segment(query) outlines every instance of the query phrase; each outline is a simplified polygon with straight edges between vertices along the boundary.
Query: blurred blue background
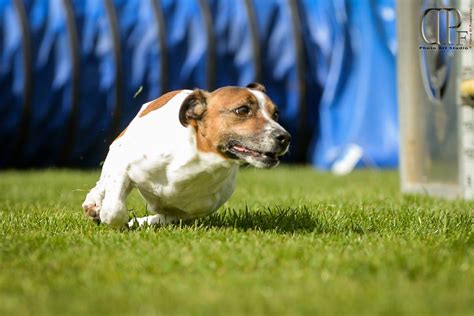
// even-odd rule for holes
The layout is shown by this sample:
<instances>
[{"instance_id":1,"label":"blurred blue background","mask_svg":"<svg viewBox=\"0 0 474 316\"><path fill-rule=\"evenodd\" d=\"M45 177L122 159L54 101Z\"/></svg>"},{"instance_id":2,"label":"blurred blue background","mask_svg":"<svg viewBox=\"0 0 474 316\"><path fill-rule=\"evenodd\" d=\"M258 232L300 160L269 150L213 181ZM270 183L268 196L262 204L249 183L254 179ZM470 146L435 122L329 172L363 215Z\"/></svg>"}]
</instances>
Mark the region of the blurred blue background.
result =
<instances>
[{"instance_id":1,"label":"blurred blue background","mask_svg":"<svg viewBox=\"0 0 474 316\"><path fill-rule=\"evenodd\" d=\"M395 56L397 50L394 0L297 0L0 0L0 168L22 168L60 166L75 167L97 167L105 157L108 145L130 121L142 104L170 90L197 87L210 90L227 85L244 85L256 81L264 84L269 95L280 108L281 123L294 135L288 162L308 162L319 168L328 169L350 156L355 165L379 168L398 166L399 127L397 113Z\"/></svg>"}]
</instances>

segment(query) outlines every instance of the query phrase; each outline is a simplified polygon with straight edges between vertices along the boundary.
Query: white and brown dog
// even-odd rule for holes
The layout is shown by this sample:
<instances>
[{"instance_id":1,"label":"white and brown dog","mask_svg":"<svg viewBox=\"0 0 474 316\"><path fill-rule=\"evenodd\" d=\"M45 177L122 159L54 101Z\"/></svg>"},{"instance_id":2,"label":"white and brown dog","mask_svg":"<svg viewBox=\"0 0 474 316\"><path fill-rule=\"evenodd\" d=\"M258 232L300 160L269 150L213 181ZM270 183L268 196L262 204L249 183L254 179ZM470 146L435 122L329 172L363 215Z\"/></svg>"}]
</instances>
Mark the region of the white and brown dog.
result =
<instances>
[{"instance_id":1,"label":"white and brown dog","mask_svg":"<svg viewBox=\"0 0 474 316\"><path fill-rule=\"evenodd\" d=\"M163 224L200 217L215 212L234 192L236 175L239 165L246 163L262 168L270 168L279 164L278 157L287 153L291 135L277 122L278 112L276 107L266 94L263 86L254 82L245 88L239 87L226 87L210 92L199 90L184 90L170 92L151 102L144 104L139 112L129 125L111 145L102 169L100 178L96 185L87 195L82 207L89 216L115 227L124 227L129 218L125 202L127 196L132 188L137 188L148 204L148 208L154 215L131 220L127 225Z\"/></svg>"}]
</instances>

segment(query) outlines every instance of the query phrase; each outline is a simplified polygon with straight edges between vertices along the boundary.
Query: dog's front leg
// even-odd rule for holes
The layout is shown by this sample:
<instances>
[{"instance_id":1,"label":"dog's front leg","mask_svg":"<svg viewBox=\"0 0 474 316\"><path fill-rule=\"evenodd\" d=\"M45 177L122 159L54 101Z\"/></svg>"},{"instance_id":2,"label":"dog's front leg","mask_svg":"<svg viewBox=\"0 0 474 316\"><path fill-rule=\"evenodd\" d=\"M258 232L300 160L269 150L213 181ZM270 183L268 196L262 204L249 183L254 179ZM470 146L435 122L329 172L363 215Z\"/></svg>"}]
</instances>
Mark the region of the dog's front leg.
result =
<instances>
[{"instance_id":1,"label":"dog's front leg","mask_svg":"<svg viewBox=\"0 0 474 316\"><path fill-rule=\"evenodd\" d=\"M101 222L108 223L111 227L118 228L126 227L125 226L128 220L128 214L126 206L126 200L131 188L130 180L125 170L118 172L117 171L112 174L108 174L106 178L106 182L105 195L100 213L100 218Z\"/></svg>"}]
</instances>

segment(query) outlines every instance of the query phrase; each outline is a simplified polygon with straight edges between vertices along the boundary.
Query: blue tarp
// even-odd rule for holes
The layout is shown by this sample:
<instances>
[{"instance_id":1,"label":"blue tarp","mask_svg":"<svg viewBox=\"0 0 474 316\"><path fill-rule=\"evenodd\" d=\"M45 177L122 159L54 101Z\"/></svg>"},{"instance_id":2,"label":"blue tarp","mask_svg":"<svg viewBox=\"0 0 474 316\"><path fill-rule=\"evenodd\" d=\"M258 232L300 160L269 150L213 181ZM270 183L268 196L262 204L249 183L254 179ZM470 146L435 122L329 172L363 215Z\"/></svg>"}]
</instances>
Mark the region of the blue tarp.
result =
<instances>
[{"instance_id":1,"label":"blue tarp","mask_svg":"<svg viewBox=\"0 0 474 316\"><path fill-rule=\"evenodd\" d=\"M4 166L9 155L16 151L16 146L17 137L22 120L21 116L23 100L24 81L23 68L23 53L21 46L22 33L19 25L17 13L11 4L6 1L0 1L0 13L1 21L0 34L1 38L0 43L0 165ZM9 31L5 32L8 27Z\"/></svg>"},{"instance_id":2,"label":"blue tarp","mask_svg":"<svg viewBox=\"0 0 474 316\"><path fill-rule=\"evenodd\" d=\"M399 130L397 110L395 53L396 53L395 14L394 1L317 1L305 0L307 28L306 39L311 48L309 60L313 62L311 66L318 83L323 86L323 93L318 103L319 113L319 132L314 135L310 152L310 158L314 165L327 170L336 161L343 158L350 146L355 145L360 146L364 152L358 166L385 167L396 167L398 163L398 150Z\"/></svg>"},{"instance_id":3,"label":"blue tarp","mask_svg":"<svg viewBox=\"0 0 474 316\"><path fill-rule=\"evenodd\" d=\"M398 149L398 127L396 101L395 58L396 47L394 1L258 0L75 0L71 1L51 0L0 0L0 167L25 167L62 166L95 167L104 159L108 144L127 124L143 103L171 90L196 87L210 89L226 85L244 85L257 80L265 85L268 93L280 108L282 123L294 136L288 161L309 161L318 167L326 169L345 154L347 146L355 143L364 150L360 165L392 167L397 165Z\"/></svg>"}]
</instances>

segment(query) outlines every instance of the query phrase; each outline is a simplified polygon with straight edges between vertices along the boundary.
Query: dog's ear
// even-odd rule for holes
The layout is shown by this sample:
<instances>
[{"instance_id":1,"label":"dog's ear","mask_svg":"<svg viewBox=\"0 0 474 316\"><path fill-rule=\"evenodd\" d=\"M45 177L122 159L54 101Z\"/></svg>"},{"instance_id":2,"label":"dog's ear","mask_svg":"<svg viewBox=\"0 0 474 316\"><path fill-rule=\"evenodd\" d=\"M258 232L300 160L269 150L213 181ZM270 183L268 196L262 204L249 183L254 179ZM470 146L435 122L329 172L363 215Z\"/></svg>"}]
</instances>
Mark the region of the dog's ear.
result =
<instances>
[{"instance_id":1,"label":"dog's ear","mask_svg":"<svg viewBox=\"0 0 474 316\"><path fill-rule=\"evenodd\" d=\"M186 98L183 102L180 108L179 115L179 120L181 124L185 127L189 125L192 120L196 122L202 118L207 108L207 99L209 94L207 91L196 89L188 96Z\"/></svg>"},{"instance_id":2,"label":"dog's ear","mask_svg":"<svg viewBox=\"0 0 474 316\"><path fill-rule=\"evenodd\" d=\"M246 87L250 89L257 90L264 93L266 92L265 89L265 88L262 84L254 82L255 83L251 83L246 86Z\"/></svg>"}]
</instances>

